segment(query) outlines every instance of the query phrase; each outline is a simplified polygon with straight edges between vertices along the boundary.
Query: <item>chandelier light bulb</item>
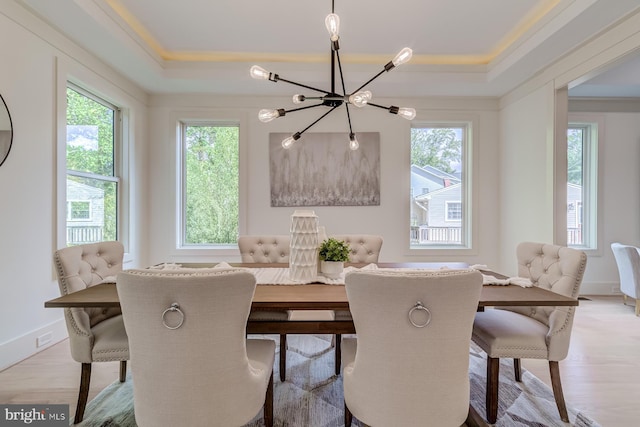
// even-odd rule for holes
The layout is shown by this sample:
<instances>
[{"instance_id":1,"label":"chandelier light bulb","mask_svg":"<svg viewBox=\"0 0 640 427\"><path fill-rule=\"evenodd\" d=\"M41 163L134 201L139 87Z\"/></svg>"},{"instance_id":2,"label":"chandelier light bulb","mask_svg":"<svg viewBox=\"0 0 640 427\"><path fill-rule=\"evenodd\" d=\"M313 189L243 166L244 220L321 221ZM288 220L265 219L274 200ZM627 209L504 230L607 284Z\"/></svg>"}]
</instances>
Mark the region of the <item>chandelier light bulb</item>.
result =
<instances>
[{"instance_id":1,"label":"chandelier light bulb","mask_svg":"<svg viewBox=\"0 0 640 427\"><path fill-rule=\"evenodd\" d=\"M356 137L354 133L351 133L349 136L350 141L349 144L349 148L353 151L357 150L359 148L359 144Z\"/></svg>"},{"instance_id":2,"label":"chandelier light bulb","mask_svg":"<svg viewBox=\"0 0 640 427\"><path fill-rule=\"evenodd\" d=\"M295 94L293 97L293 103L296 104L300 104L306 99L304 95L299 94Z\"/></svg>"},{"instance_id":3,"label":"chandelier light bulb","mask_svg":"<svg viewBox=\"0 0 640 427\"><path fill-rule=\"evenodd\" d=\"M280 114L278 110L274 109L261 109L259 112L258 117L260 121L265 123L269 122L278 117L280 117Z\"/></svg>"},{"instance_id":4,"label":"chandelier light bulb","mask_svg":"<svg viewBox=\"0 0 640 427\"><path fill-rule=\"evenodd\" d=\"M392 61L393 65L397 67L398 66L407 62L411 59L412 55L412 49L405 47L396 55Z\"/></svg>"},{"instance_id":5,"label":"chandelier light bulb","mask_svg":"<svg viewBox=\"0 0 640 427\"><path fill-rule=\"evenodd\" d=\"M397 114L402 117L408 120L412 120L415 118L416 114L416 110L413 108L402 107L401 109L400 107Z\"/></svg>"},{"instance_id":6,"label":"chandelier light bulb","mask_svg":"<svg viewBox=\"0 0 640 427\"><path fill-rule=\"evenodd\" d=\"M337 14L331 13L326 17L325 22L326 27L328 32L329 32L331 41L337 41L339 38L339 33L340 19Z\"/></svg>"},{"instance_id":7,"label":"chandelier light bulb","mask_svg":"<svg viewBox=\"0 0 640 427\"><path fill-rule=\"evenodd\" d=\"M270 73L261 67L257 65L255 65L251 67L250 72L251 77L255 79L262 79L266 80L269 79Z\"/></svg>"},{"instance_id":8,"label":"chandelier light bulb","mask_svg":"<svg viewBox=\"0 0 640 427\"><path fill-rule=\"evenodd\" d=\"M355 106L360 108L365 106L371 99L373 94L369 91L360 91L356 93L355 93L350 96L349 97L349 103L353 104Z\"/></svg>"},{"instance_id":9,"label":"chandelier light bulb","mask_svg":"<svg viewBox=\"0 0 640 427\"><path fill-rule=\"evenodd\" d=\"M291 137L288 137L282 141L282 147L285 149L290 149L296 141L293 136L289 136Z\"/></svg>"}]
</instances>

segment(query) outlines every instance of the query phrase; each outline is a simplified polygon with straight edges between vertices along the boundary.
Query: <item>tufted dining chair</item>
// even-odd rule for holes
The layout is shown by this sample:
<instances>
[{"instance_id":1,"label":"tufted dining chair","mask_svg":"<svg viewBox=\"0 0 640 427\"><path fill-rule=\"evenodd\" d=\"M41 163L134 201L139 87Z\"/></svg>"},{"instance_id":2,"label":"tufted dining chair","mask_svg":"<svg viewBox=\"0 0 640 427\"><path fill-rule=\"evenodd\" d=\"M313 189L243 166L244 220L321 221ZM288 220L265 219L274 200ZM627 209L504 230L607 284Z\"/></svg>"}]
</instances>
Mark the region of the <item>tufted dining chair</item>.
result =
<instances>
[{"instance_id":1,"label":"tufted dining chair","mask_svg":"<svg viewBox=\"0 0 640 427\"><path fill-rule=\"evenodd\" d=\"M273 367L275 355L275 342L267 339L246 339L246 326L256 285L255 275L244 270L232 268L212 268L206 269L156 270L126 270L117 275L117 288L130 345L135 421L139 427L173 426L213 427L218 426L239 426L251 421L263 408L264 424L268 427L273 426Z\"/></svg>"},{"instance_id":2,"label":"tufted dining chair","mask_svg":"<svg viewBox=\"0 0 640 427\"><path fill-rule=\"evenodd\" d=\"M238 237L238 245L243 263L288 263L290 251L290 235L243 235ZM284 321L288 320L289 316L287 312L269 311L251 312L250 320L273 320ZM284 382L286 378L286 361L287 347L286 334L280 334L279 367L280 380Z\"/></svg>"},{"instance_id":3,"label":"tufted dining chair","mask_svg":"<svg viewBox=\"0 0 640 427\"><path fill-rule=\"evenodd\" d=\"M623 294L624 298L624 303L627 304L627 297L632 297L635 301L635 315L640 317L640 248L615 242L610 245L613 252L617 265L620 279L620 290Z\"/></svg>"},{"instance_id":4,"label":"tufted dining chair","mask_svg":"<svg viewBox=\"0 0 640 427\"><path fill-rule=\"evenodd\" d=\"M469 345L474 316L477 308L483 281L480 271L467 270L358 271L347 274L345 286L358 339L344 337L342 358L345 411L345 427L350 426L354 415L361 423L377 426L459 426L464 424L470 412Z\"/></svg>"},{"instance_id":5,"label":"tufted dining chair","mask_svg":"<svg viewBox=\"0 0 640 427\"><path fill-rule=\"evenodd\" d=\"M489 423L495 423L498 411L499 373L500 358L514 358L515 381L521 381L520 358L548 359L553 392L561 419L565 422L569 421L562 390L558 362L566 358L569 348L575 307L528 307L506 307L487 310L476 314L473 329L472 340L487 353L486 415ZM519 243L516 251L518 266L518 276L530 279L533 285L567 296L577 299L587 261L586 255L583 251L556 245L528 242Z\"/></svg>"},{"instance_id":6,"label":"tufted dining chair","mask_svg":"<svg viewBox=\"0 0 640 427\"><path fill-rule=\"evenodd\" d=\"M290 252L290 235L244 235L238 237L238 245L243 263L288 263Z\"/></svg>"},{"instance_id":7,"label":"tufted dining chair","mask_svg":"<svg viewBox=\"0 0 640 427\"><path fill-rule=\"evenodd\" d=\"M77 406L74 418L74 425L82 421L90 387L92 362L120 361L120 382L124 382L126 377L126 362L129 358L129 346L120 308L64 308L64 315L69 337L72 358L81 364L81 374ZM105 282L115 282L115 275L122 270L124 251L123 245L115 240L97 243L67 247L54 252L54 262L61 295L66 295Z\"/></svg>"}]
</instances>

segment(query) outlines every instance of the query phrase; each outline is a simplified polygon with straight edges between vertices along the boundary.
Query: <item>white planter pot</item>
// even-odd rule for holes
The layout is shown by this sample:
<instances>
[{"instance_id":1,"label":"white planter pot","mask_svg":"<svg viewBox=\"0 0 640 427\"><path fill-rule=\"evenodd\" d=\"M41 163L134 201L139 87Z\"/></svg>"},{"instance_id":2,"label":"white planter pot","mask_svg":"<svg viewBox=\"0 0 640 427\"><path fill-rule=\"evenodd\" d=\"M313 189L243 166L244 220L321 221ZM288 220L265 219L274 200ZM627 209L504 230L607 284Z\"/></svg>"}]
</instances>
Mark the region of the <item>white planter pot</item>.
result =
<instances>
[{"instance_id":1,"label":"white planter pot","mask_svg":"<svg viewBox=\"0 0 640 427\"><path fill-rule=\"evenodd\" d=\"M344 262L324 261L320 261L320 265L321 273L328 278L335 279L339 278L342 273L344 269Z\"/></svg>"}]
</instances>

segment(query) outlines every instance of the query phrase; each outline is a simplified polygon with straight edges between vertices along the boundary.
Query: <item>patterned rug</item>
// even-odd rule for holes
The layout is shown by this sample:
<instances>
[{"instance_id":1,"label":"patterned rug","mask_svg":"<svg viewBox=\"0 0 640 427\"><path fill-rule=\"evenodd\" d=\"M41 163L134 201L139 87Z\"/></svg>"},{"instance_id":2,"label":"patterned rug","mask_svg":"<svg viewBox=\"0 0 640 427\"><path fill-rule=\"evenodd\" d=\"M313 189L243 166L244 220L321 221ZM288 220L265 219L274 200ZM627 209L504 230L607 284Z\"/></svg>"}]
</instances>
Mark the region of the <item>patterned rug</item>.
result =
<instances>
[{"instance_id":1,"label":"patterned rug","mask_svg":"<svg viewBox=\"0 0 640 427\"><path fill-rule=\"evenodd\" d=\"M334 375L334 355L331 345L331 335L288 335L287 370L287 380L283 383L279 382L277 356L274 368L274 425L280 427L344 427L343 416L342 377ZM570 425L560 420L551 390L541 381L526 370L522 371L522 383L513 382L513 364L508 360L500 362L500 396L497 427L564 427L568 425L578 427L600 427L599 424L575 408L568 407ZM133 411L133 395L130 375L125 383L115 382L106 388L87 405L84 421L77 425L83 427L136 427ZM484 416L486 365L486 355L472 344L470 359L471 403L480 415ZM245 427L260 427L264 426L261 413ZM278 336L264 336L277 340ZM354 426L361 425L354 419Z\"/></svg>"}]
</instances>

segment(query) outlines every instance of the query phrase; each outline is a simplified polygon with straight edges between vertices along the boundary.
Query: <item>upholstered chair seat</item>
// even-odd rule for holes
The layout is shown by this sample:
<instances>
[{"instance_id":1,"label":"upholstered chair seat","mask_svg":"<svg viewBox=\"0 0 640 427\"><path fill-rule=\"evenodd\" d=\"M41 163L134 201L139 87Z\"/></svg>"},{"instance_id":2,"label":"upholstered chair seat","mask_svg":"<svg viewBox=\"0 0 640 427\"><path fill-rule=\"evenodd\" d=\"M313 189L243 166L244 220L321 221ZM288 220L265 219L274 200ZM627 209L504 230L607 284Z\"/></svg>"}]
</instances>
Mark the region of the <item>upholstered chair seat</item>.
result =
<instances>
[{"instance_id":1,"label":"upholstered chair seat","mask_svg":"<svg viewBox=\"0 0 640 427\"><path fill-rule=\"evenodd\" d=\"M346 275L346 289L358 339L344 337L342 357L345 410L345 426L350 426L354 415L361 423L373 426L463 426L470 412L469 345L473 322L482 286L482 276L477 270L418 271L358 271Z\"/></svg>"},{"instance_id":2,"label":"upholstered chair seat","mask_svg":"<svg viewBox=\"0 0 640 427\"><path fill-rule=\"evenodd\" d=\"M126 375L126 362L129 358L129 350L128 339L119 308L64 308L64 315L69 337L72 358L81 364L81 375L77 406L74 418L74 424L82 421L90 387L91 369L93 362L120 362L120 381L124 383ZM57 250L54 254L54 261L61 295L66 295L105 282L115 282L116 274L122 270L124 251L123 245L115 240L98 243L68 247Z\"/></svg>"},{"instance_id":3,"label":"upholstered chair seat","mask_svg":"<svg viewBox=\"0 0 640 427\"><path fill-rule=\"evenodd\" d=\"M289 263L290 245L290 235L244 235L238 237L238 246L241 256L242 263ZM250 313L249 321L285 321L289 319L288 311L261 311ZM280 345L279 366L280 380L285 382L286 376L286 357L287 349L286 334L280 334Z\"/></svg>"},{"instance_id":4,"label":"upholstered chair seat","mask_svg":"<svg viewBox=\"0 0 640 427\"><path fill-rule=\"evenodd\" d=\"M521 381L520 358L548 359L553 391L560 416L564 422L568 422L568 416L562 390L558 362L566 358L569 348L575 307L527 307L492 308L476 314L473 329L472 340L487 353L487 380L486 415L489 423L495 423L498 413L499 372L500 358L513 358L516 381ZM554 245L529 242L523 242L517 246L518 276L530 279L533 285L567 296L577 299L587 260L585 253L575 249Z\"/></svg>"},{"instance_id":5,"label":"upholstered chair seat","mask_svg":"<svg viewBox=\"0 0 640 427\"><path fill-rule=\"evenodd\" d=\"M275 355L275 343L271 340L246 339L246 328L256 284L255 275L240 269L213 268L209 269L155 270L129 270L117 274L117 285L125 326L129 336L133 382L133 399L136 424L141 427L171 426L214 427L240 426L247 423L263 410L264 426L273 426L273 367Z\"/></svg>"}]
</instances>

